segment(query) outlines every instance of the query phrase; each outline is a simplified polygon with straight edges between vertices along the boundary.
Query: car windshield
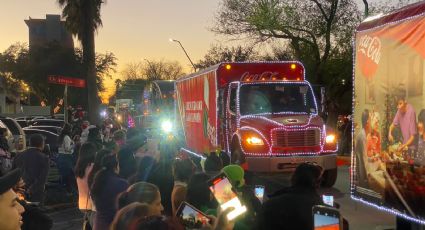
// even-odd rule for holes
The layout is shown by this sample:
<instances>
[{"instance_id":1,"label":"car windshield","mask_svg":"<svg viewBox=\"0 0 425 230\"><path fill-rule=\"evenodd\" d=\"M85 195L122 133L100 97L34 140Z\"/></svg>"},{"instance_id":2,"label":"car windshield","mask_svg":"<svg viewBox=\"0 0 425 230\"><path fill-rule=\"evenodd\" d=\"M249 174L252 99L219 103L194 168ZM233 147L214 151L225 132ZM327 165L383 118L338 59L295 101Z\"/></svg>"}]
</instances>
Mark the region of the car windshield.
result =
<instances>
[{"instance_id":1,"label":"car windshield","mask_svg":"<svg viewBox=\"0 0 425 230\"><path fill-rule=\"evenodd\" d=\"M240 111L241 115L247 115L267 113L282 113L286 112L291 113L316 113L317 109L314 100L313 94L310 87L304 83L292 83L290 84L246 84L241 86L240 91Z\"/></svg>"}]
</instances>

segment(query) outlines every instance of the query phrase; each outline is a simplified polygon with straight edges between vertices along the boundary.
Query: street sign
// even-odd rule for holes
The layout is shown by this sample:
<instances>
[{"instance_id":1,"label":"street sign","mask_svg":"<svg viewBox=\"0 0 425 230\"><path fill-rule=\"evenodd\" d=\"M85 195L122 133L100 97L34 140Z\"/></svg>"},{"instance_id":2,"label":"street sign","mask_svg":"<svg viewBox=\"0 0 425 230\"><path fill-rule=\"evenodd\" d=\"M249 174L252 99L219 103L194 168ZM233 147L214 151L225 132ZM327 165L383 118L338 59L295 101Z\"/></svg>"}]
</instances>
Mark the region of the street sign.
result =
<instances>
[{"instance_id":1,"label":"street sign","mask_svg":"<svg viewBox=\"0 0 425 230\"><path fill-rule=\"evenodd\" d=\"M86 81L83 79L68 77L57 75L48 75L48 82L54 84L67 85L69 86L81 88L85 88L86 86Z\"/></svg>"}]
</instances>

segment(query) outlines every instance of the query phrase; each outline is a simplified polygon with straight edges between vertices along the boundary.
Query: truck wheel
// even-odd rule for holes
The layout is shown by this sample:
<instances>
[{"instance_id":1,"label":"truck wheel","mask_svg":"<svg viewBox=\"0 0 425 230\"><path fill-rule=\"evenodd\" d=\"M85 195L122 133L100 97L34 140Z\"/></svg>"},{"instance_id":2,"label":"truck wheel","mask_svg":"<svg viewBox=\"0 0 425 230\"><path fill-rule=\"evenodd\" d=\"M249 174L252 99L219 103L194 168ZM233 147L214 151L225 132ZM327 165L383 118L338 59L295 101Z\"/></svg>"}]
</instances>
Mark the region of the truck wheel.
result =
<instances>
[{"instance_id":1,"label":"truck wheel","mask_svg":"<svg viewBox=\"0 0 425 230\"><path fill-rule=\"evenodd\" d=\"M231 162L232 164L236 164L243 165L241 164L245 163L245 158L243 153L239 145L240 144L236 142L239 140L234 140L232 146L233 146L231 152Z\"/></svg>"},{"instance_id":2,"label":"truck wheel","mask_svg":"<svg viewBox=\"0 0 425 230\"><path fill-rule=\"evenodd\" d=\"M322 181L321 186L324 187L331 187L335 184L337 177L337 168L332 168L334 169L325 170L325 171L322 177Z\"/></svg>"}]
</instances>

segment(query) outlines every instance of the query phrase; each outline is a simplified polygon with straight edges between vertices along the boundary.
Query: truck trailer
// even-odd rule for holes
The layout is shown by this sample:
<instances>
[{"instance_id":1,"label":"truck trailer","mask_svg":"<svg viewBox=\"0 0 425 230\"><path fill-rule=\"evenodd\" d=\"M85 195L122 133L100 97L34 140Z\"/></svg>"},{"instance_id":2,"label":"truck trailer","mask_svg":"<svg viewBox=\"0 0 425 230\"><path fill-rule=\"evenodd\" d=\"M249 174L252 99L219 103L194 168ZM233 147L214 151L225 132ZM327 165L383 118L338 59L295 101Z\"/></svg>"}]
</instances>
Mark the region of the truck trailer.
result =
<instances>
[{"instance_id":1,"label":"truck trailer","mask_svg":"<svg viewBox=\"0 0 425 230\"><path fill-rule=\"evenodd\" d=\"M182 127L186 144L182 151L201 157L211 152L218 151L224 151L229 155L232 163L240 164L244 169L254 172L269 173L292 171L302 162L313 162L323 167L325 171L323 185L331 186L335 183L337 175L336 155L337 145L335 134L328 131L323 120L318 113L316 98L309 82L305 80L305 69L301 62L294 61L287 62L243 62L221 63L176 80L176 94L178 117Z\"/></svg>"}]
</instances>

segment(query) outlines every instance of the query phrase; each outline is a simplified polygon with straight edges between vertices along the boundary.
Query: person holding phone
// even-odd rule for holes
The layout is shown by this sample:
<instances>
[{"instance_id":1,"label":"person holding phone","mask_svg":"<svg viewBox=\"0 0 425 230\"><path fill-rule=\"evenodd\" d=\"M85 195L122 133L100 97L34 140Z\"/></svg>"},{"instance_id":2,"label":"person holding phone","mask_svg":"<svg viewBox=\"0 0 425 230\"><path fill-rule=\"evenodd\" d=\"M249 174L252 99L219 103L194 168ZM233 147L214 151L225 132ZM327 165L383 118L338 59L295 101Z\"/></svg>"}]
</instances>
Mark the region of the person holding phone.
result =
<instances>
[{"instance_id":1,"label":"person holding phone","mask_svg":"<svg viewBox=\"0 0 425 230\"><path fill-rule=\"evenodd\" d=\"M313 221L311 217L311 211L314 205L322 205L323 203L321 198L317 190L319 187L323 170L320 166L309 163L301 163L296 169L291 179L292 185L289 189L279 192L273 197L264 203L262 208L258 216L258 220L256 229L313 229Z\"/></svg>"}]
</instances>

